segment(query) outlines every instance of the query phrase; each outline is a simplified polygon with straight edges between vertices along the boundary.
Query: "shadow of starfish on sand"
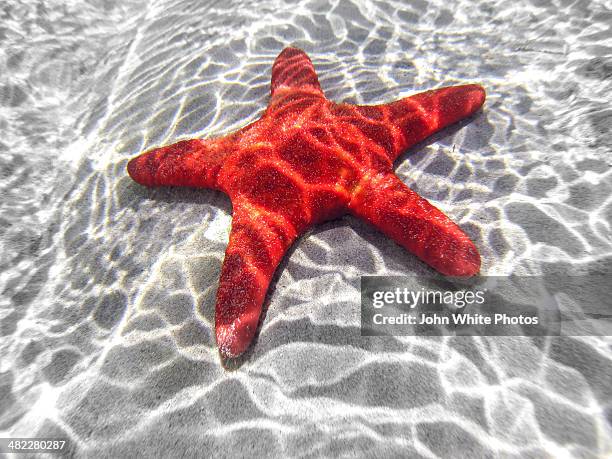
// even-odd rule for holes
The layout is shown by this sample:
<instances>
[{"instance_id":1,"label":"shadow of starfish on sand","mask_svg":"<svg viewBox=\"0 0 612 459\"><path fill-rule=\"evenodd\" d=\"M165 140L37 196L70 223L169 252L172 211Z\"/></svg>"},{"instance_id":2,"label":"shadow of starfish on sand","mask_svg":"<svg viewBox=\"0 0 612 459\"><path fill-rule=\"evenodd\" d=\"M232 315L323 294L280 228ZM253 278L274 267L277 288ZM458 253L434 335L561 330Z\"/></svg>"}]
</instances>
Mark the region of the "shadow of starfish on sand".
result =
<instances>
[{"instance_id":1,"label":"shadow of starfish on sand","mask_svg":"<svg viewBox=\"0 0 612 459\"><path fill-rule=\"evenodd\" d=\"M295 48L285 48L273 64L270 103L260 119L225 137L188 140L147 152L131 160L127 167L129 176L144 186L182 186L222 190L231 198L233 216L231 232L221 272L215 310L216 339L223 360L237 357L249 347L258 328L266 293L278 265L295 240L313 226L348 213L367 222L444 275L473 276L480 270L480 255L469 237L439 210L407 187L393 172L393 161L405 151L434 133L475 113L484 103L485 93L482 87L473 84L432 90L386 104L366 106L335 103L324 97L312 62L304 52Z\"/></svg>"}]
</instances>

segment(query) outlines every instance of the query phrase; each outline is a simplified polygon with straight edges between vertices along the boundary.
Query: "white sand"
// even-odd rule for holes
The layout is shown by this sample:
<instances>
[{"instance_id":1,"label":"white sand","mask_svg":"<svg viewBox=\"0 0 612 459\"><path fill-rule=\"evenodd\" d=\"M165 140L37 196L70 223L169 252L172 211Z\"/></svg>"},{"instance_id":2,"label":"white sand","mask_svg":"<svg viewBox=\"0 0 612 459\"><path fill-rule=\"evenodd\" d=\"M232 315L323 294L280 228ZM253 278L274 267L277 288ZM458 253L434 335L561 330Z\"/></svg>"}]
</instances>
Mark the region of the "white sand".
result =
<instances>
[{"instance_id":1,"label":"white sand","mask_svg":"<svg viewBox=\"0 0 612 459\"><path fill-rule=\"evenodd\" d=\"M295 44L310 53L329 98L375 104L441 85L474 82L483 84L489 94L483 111L468 123L446 130L399 159L396 170L406 183L448 213L471 236L483 255L483 274L536 274L588 266L609 271L611 260L610 102L612 65L609 10L602 3L409 1L405 2L261 2L260 7L232 2L147 1L82 3L70 8L52 0L37 8L9 0L0 9L0 191L0 436L66 435L78 454L100 457L171 456L315 457L319 456L424 457L602 457L611 450L612 349L609 337L547 338L365 338L359 331L359 276L430 274L430 268L364 223L350 217L322 225L300 240L281 266L267 301L267 316L255 345L232 372L221 367L212 329L216 285L231 220L229 199L216 192L178 189L148 190L132 182L125 172L126 161L143 150L185 138L225 134L259 117L267 102L271 64L284 45Z\"/></svg>"}]
</instances>

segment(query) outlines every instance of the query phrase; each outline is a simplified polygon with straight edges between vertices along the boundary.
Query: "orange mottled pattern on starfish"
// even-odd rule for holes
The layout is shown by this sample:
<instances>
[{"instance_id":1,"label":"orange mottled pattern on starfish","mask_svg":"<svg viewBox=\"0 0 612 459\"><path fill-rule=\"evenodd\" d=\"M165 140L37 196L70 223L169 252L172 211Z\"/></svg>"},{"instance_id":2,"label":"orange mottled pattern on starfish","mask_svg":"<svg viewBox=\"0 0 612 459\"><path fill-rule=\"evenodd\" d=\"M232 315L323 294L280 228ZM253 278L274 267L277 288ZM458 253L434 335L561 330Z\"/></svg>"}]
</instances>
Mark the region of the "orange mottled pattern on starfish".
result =
<instances>
[{"instance_id":1,"label":"orange mottled pattern on starfish","mask_svg":"<svg viewBox=\"0 0 612 459\"><path fill-rule=\"evenodd\" d=\"M438 209L407 187L392 171L393 161L404 151L433 133L474 113L484 102L485 92L479 85L465 85L432 90L386 104L367 106L334 103L326 98L321 90L313 64L303 51L288 47L277 58L272 68L271 101L260 119L229 136L205 140L193 139L149 151L128 162L128 172L133 179L146 186L172 185L219 189L229 195L233 206L233 221L218 288L215 316L217 342L223 357L234 357L245 351L255 335L267 289L278 264L294 240L315 224L350 213L368 222L441 273L456 276L472 276L480 270L480 257L477 249L465 233Z\"/></svg>"}]
</instances>

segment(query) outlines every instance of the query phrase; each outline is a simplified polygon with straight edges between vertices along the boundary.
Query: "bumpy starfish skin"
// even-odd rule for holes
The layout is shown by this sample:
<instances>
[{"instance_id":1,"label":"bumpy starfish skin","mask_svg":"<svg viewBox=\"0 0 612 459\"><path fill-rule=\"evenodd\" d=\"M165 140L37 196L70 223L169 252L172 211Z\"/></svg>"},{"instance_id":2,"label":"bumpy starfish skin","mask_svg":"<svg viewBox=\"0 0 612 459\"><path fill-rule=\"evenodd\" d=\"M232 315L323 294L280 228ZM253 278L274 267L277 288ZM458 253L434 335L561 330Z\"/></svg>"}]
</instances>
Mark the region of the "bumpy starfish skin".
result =
<instances>
[{"instance_id":1,"label":"bumpy starfish skin","mask_svg":"<svg viewBox=\"0 0 612 459\"><path fill-rule=\"evenodd\" d=\"M480 257L476 247L457 225L427 201L408 188L392 171L393 162L403 151L435 132L472 114L482 106L486 94L479 85L466 85L432 90L387 104L372 106L337 104L325 98L312 63L304 52L295 48L285 48L277 58L272 69L271 98L268 108L259 120L226 137L205 140L193 139L149 151L131 160L127 166L129 174L136 182L148 186L183 186L218 189L229 195L233 208L233 222L220 277L215 314L217 344L223 357L235 357L245 351L254 337L268 286L276 268L292 242L312 225L350 213L368 222L441 273L454 276L472 276L480 270Z\"/></svg>"}]
</instances>

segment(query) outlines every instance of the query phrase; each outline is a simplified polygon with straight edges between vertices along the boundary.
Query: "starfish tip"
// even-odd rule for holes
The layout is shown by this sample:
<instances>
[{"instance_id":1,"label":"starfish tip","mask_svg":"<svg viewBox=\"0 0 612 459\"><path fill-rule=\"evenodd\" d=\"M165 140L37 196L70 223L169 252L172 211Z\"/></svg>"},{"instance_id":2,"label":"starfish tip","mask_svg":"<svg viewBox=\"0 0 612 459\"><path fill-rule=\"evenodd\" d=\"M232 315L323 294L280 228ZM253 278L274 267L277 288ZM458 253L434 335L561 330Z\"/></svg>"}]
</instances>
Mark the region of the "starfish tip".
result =
<instances>
[{"instance_id":1,"label":"starfish tip","mask_svg":"<svg viewBox=\"0 0 612 459\"><path fill-rule=\"evenodd\" d=\"M146 185L147 180L146 179L147 174L143 173L144 171L142 165L142 155L130 160L127 165L127 171L130 177L139 184Z\"/></svg>"},{"instance_id":2,"label":"starfish tip","mask_svg":"<svg viewBox=\"0 0 612 459\"><path fill-rule=\"evenodd\" d=\"M448 98L445 100L445 104L442 110L452 114L452 121L457 121L462 118L469 116L478 111L484 103L486 96L485 90L481 85L475 84L468 84L449 88Z\"/></svg>"},{"instance_id":3,"label":"starfish tip","mask_svg":"<svg viewBox=\"0 0 612 459\"><path fill-rule=\"evenodd\" d=\"M238 320L228 325L217 323L216 326L216 339L219 351L223 359L232 359L237 357L244 353L249 346L253 338L255 331L255 327L251 326L241 325L240 320Z\"/></svg>"},{"instance_id":4,"label":"starfish tip","mask_svg":"<svg viewBox=\"0 0 612 459\"><path fill-rule=\"evenodd\" d=\"M285 47L277 57L285 56L289 54L291 55L301 53L305 52L304 51L297 47L293 46L289 46Z\"/></svg>"},{"instance_id":5,"label":"starfish tip","mask_svg":"<svg viewBox=\"0 0 612 459\"><path fill-rule=\"evenodd\" d=\"M476 84L472 84L474 85L470 85L472 90L471 91L471 98L473 102L474 107L476 107L475 111L483 105L486 98L486 92L483 86Z\"/></svg>"},{"instance_id":6,"label":"starfish tip","mask_svg":"<svg viewBox=\"0 0 612 459\"><path fill-rule=\"evenodd\" d=\"M479 252L471 241L468 241L453 258L452 263L448 264L444 264L437 267L440 272L445 275L455 277L471 277L476 275L479 273L481 265L481 258Z\"/></svg>"}]
</instances>

